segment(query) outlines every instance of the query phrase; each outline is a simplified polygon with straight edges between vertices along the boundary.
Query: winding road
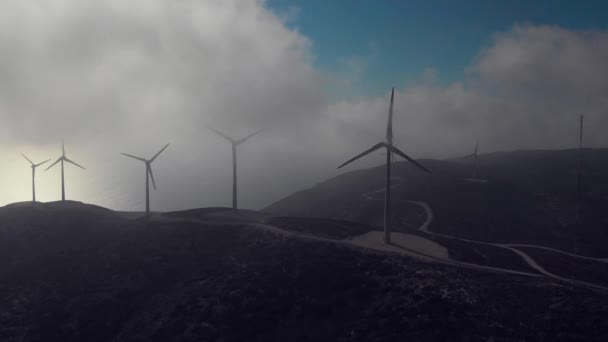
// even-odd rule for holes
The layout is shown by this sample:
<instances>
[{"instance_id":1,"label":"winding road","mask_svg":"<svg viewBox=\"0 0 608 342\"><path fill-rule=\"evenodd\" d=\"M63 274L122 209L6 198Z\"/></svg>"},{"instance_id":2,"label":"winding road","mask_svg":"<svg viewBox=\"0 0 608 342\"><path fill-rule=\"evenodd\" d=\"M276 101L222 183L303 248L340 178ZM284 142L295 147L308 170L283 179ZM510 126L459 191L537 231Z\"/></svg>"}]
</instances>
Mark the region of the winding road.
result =
<instances>
[{"instance_id":1,"label":"winding road","mask_svg":"<svg viewBox=\"0 0 608 342\"><path fill-rule=\"evenodd\" d=\"M535 277L546 277L577 286L595 290L608 291L608 287L592 283L562 277L546 270L536 260L516 247L526 247L544 249L581 259L607 263L608 259L586 257L543 246L520 244L504 244L492 243L467 239L434 232L429 229L434 217L433 211L428 203L420 201L406 201L424 208L426 215L426 219L417 229L420 233L477 244L491 246L508 250L522 258L528 265L539 273L525 272L497 267L480 265L451 259L447 255L443 257L424 252L417 248L412 248L394 243L386 245L378 241L376 244L362 243L368 240L366 234L348 239L340 240L309 234L290 231L265 223L261 220L254 222L248 220L227 222L219 218L212 219L184 218L155 217L156 220L169 221L191 222L201 224L226 225L240 224L287 237L333 244L375 253L395 253L408 255L427 261L472 269ZM384 193L384 189L380 189L360 195L367 200L383 200L383 198L375 198L374 195ZM412 237L419 237L415 235L399 233L393 233L394 237L400 235ZM401 178L393 178L397 183L393 187L401 184ZM432 241L419 236L420 240ZM403 201L398 199L392 199L398 201Z\"/></svg>"},{"instance_id":2,"label":"winding road","mask_svg":"<svg viewBox=\"0 0 608 342\"><path fill-rule=\"evenodd\" d=\"M522 244L504 244L490 243L478 241L467 239L431 232L428 227L430 225L430 221L428 220L418 229L422 232L428 234L467 242L472 243L488 245L498 247L506 248L512 250L518 247L538 248L539 249L547 250L565 255L576 258L587 260L595 261L604 263L608 263L608 259L602 258L596 258L583 256L548 247L538 245ZM419 205L425 210L427 214L427 218L432 215L432 211L430 207L427 203L419 201L408 201L408 202Z\"/></svg>"},{"instance_id":3,"label":"winding road","mask_svg":"<svg viewBox=\"0 0 608 342\"><path fill-rule=\"evenodd\" d=\"M490 243L461 238L433 232L428 229L433 217L433 211L427 203L418 201L408 201L421 206L427 212L427 220L420 226L419 231L428 234L467 242L477 244L487 245L506 249L518 255L531 267L543 275L549 277L575 285L580 286L608 291L608 287L596 284L562 277L554 274L546 270L527 254L520 250L515 248L517 246L521 246L544 249L550 250L575 257L602 262L606 262L605 259L593 258L585 257L542 246L532 245L502 244Z\"/></svg>"},{"instance_id":4,"label":"winding road","mask_svg":"<svg viewBox=\"0 0 608 342\"><path fill-rule=\"evenodd\" d=\"M588 257L574 254L548 247L536 245L520 244L501 244L478 241L432 232L429 227L434 217L433 212L428 203L420 201L406 201L418 205L424 209L426 213L426 221L417 229L421 232L425 234L477 244L491 246L505 249L516 254L524 260L531 268L535 270L541 275L574 285L583 287L608 291L608 287L592 283L562 277L548 271L544 268L535 260L527 254L516 247L525 247L542 249L551 251L576 258L604 263L608 263L608 259ZM451 260L456 265L493 270L495 271L537 276L538 274L517 271L494 267L485 266ZM362 197L368 200L383 200L383 198L376 198L372 195L378 194L382 194L386 191L382 188L377 190L362 194ZM392 178L393 184L390 188L394 188L402 184L402 178ZM396 201L403 201L398 199L392 199Z\"/></svg>"}]
</instances>

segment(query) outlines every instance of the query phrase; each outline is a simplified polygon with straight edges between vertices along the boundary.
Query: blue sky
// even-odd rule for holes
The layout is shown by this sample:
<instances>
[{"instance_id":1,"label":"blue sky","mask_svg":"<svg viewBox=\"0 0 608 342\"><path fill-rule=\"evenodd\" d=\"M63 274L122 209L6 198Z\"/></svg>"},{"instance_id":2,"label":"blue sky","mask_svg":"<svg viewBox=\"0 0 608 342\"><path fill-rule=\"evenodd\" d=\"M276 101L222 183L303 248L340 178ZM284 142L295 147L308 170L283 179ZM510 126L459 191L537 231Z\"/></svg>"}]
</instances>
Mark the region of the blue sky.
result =
<instances>
[{"instance_id":1,"label":"blue sky","mask_svg":"<svg viewBox=\"0 0 608 342\"><path fill-rule=\"evenodd\" d=\"M438 81L444 83L463 78L467 66L471 65L482 48L491 44L493 35L498 32L505 31L517 23L543 24L554 25L576 30L586 30L607 29L608 1L563 1L549 0L527 1L522 0L496 1L474 0L470 1L392 0L267 0L267 5L279 12L285 12L294 7L298 9L297 18L288 24L311 39L316 63L319 68L336 73L347 73L348 61L365 61L365 70L359 82L360 90L368 95L384 94L391 85L403 87L419 78L425 68L436 68L439 72Z\"/></svg>"}]
</instances>

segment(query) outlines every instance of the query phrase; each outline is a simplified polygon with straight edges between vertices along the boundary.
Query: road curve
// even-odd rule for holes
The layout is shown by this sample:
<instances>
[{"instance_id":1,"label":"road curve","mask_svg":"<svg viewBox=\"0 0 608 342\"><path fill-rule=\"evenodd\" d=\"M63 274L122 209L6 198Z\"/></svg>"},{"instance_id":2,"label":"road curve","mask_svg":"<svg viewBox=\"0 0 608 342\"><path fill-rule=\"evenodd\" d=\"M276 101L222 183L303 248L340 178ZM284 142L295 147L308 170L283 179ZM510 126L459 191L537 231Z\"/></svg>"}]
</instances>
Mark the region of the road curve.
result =
<instances>
[{"instance_id":1,"label":"road curve","mask_svg":"<svg viewBox=\"0 0 608 342\"><path fill-rule=\"evenodd\" d=\"M514 243L498 244L489 243L445 235L429 231L428 228L432 220L427 215L427 220L419 229L420 231L438 236L469 242L504 247L514 247L512 248L522 247L535 248L547 250L580 259L600 262L604 263L608 263L608 258L599 258L589 257L571 253L561 250L549 247L538 245ZM381 200L383 199L373 197L374 194L384 193L385 189L381 189L372 191L361 195L363 197L367 200ZM417 204L424 208L427 212L427 214L432 211L427 203L418 201L408 201L408 202ZM392 178L392 189L402 184L402 178ZM398 199L392 199L394 200L401 201ZM397 181L396 184L393 182Z\"/></svg>"},{"instance_id":2,"label":"road curve","mask_svg":"<svg viewBox=\"0 0 608 342\"><path fill-rule=\"evenodd\" d=\"M426 234L477 244L486 245L506 249L518 255L532 268L544 276L574 285L599 290L608 291L608 287L592 283L565 278L554 274L546 270L527 254L514 247L525 247L538 248L550 250L560 253L583 259L592 260L602 262L608 262L606 259L594 258L586 257L574 254L543 246L515 244L501 244L478 241L432 232L429 227L434 217L432 209L426 202L418 201L406 201L418 205L424 209L426 213L426 221L417 229ZM463 266L511 273L515 272L526 275L538 275L536 274L505 269L460 262L451 260L455 264ZM362 194L362 197L368 200L381 200L373 197L374 194L382 193L386 190L382 189L377 190ZM403 179L399 178L392 178L393 183L392 188L401 185ZM393 200L401 201L398 198ZM396 185L393 181L397 181Z\"/></svg>"},{"instance_id":3,"label":"road curve","mask_svg":"<svg viewBox=\"0 0 608 342\"><path fill-rule=\"evenodd\" d=\"M434 214L428 203L419 201L407 201L423 208L426 213L426 220L418 227L419 231L429 235L433 235L478 244L488 245L506 249L520 256L528 265L540 273L533 273L476 264L441 258L403 247L393 245L388 248L382 248L363 246L353 243L352 239L340 240L322 237L315 235L289 231L261 222L254 222L245 220L227 222L222 220L182 218L171 218L164 216L153 217L156 221L173 222L189 222L201 224L226 225L233 225L238 224L255 228L283 236L338 245L363 251L386 254L404 254L431 262L473 269L502 273L535 277L549 277L570 284L596 290L608 291L608 287L586 282L564 278L547 271L528 255L514 247L521 246L551 249L543 246L527 245L496 244L466 239L433 232L429 228L434 218ZM361 195L368 200L377 200L371 195L385 191L381 189ZM564 254L570 254L562 251L555 250ZM393 179L399 181L398 186L401 179ZM588 259L586 256L581 258ZM602 258L597 260L604 261Z\"/></svg>"},{"instance_id":4,"label":"road curve","mask_svg":"<svg viewBox=\"0 0 608 342\"><path fill-rule=\"evenodd\" d=\"M514 248L515 245L490 243L459 238L443 234L435 233L429 230L429 226L433 218L433 211L427 203L418 201L408 201L421 206L427 212L427 218L423 224L419 228L420 231L427 234L479 244L487 245L506 249L518 255L531 267L545 276L575 285L600 290L608 291L608 287L592 283L565 278L554 274L546 270L531 257L522 251ZM551 249L540 246L528 245L518 245L521 246Z\"/></svg>"},{"instance_id":5,"label":"road curve","mask_svg":"<svg viewBox=\"0 0 608 342\"><path fill-rule=\"evenodd\" d=\"M209 219L204 220L192 218L174 218L160 216L153 218L157 221L168 222L187 222L201 224L226 225L233 225L237 224L262 230L286 237L302 239L303 240L328 243L343 246L361 251L385 254L396 254L412 256L424 261L472 269L502 273L535 277L540 277L540 274L519 271L501 268L497 267L485 266L453 260L448 258L441 258L415 250L400 246L390 245L386 248L377 248L353 243L353 239L348 239L340 240L322 237L310 234L292 232L274 226L259 222L244 221L233 221L229 222ZM421 227L428 226L432 220L432 211Z\"/></svg>"},{"instance_id":6,"label":"road curve","mask_svg":"<svg viewBox=\"0 0 608 342\"><path fill-rule=\"evenodd\" d=\"M571 253L556 249L548 247L536 245L520 244L504 244L505 246L514 247L522 247L535 248L540 249L547 250L558 253L563 254L568 256L585 260L597 261L598 262L608 263L608 259L606 258L597 258L589 257Z\"/></svg>"}]
</instances>

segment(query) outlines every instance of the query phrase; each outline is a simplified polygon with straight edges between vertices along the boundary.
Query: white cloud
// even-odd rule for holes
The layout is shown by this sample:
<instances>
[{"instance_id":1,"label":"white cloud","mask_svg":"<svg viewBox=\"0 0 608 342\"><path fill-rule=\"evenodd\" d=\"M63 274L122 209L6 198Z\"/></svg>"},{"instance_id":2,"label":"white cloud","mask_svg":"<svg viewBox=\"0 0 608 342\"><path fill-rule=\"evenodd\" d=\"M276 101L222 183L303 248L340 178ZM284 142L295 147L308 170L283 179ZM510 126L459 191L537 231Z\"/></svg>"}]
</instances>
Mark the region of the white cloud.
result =
<instances>
[{"instance_id":1,"label":"white cloud","mask_svg":"<svg viewBox=\"0 0 608 342\"><path fill-rule=\"evenodd\" d=\"M529 148L570 148L576 145L578 137L578 116L585 113L587 122L586 143L591 146L605 146L608 142L604 131L608 126L608 64L608 32L578 32L551 26L516 25L509 31L497 34L492 45L482 50L473 65L468 68L468 79L441 86L434 81L437 70L425 70L419 83L397 91L395 109L396 133L401 143L415 155L441 157L465 154L479 137L483 151L506 150ZM333 120L344 127L347 122L358 127L351 129L361 136L381 136L388 105L388 95L381 99L354 101L337 105L340 109L331 112Z\"/></svg>"},{"instance_id":2,"label":"white cloud","mask_svg":"<svg viewBox=\"0 0 608 342\"><path fill-rule=\"evenodd\" d=\"M167 141L174 142L162 163L159 159L159 187L165 190L157 206L174 208L194 203L213 204L213 196L222 204L226 203L217 191L210 197L204 187L210 183L198 178L204 171L207 179L218 179L226 184L225 188L215 186L228 196L230 182L224 177L230 169L223 158L230 155L224 145L206 130L206 124L214 124L236 135L242 135L260 127L271 126L268 135L284 140L291 134L280 137L281 127L301 128L318 119L325 105L320 74L313 68L309 39L287 28L282 18L267 9L263 1L223 0L196 1L192 0L48 0L32 1L9 0L0 2L0 138L4 145L4 154L14 154L16 146L33 143L41 151L65 138L73 152L78 152L91 165L89 173L74 173L75 179L93 178L87 189L77 189L73 196L106 205L129 207L130 194L123 200L110 202L95 194L101 191L114 193L109 198L120 197L116 192L127 192L118 178L132 181L141 178L136 165L116 154L123 150L148 155ZM15 191L14 195L6 194L5 202L27 197L28 191ZM104 160L86 158L93 152ZM262 136L257 146L270 143ZM257 168L264 168L265 162L258 159ZM264 154L253 145L251 153ZM18 173L22 166L17 164L11 172ZM191 178L180 177L179 173L191 174ZM57 198L50 193L45 199Z\"/></svg>"},{"instance_id":3,"label":"white cloud","mask_svg":"<svg viewBox=\"0 0 608 342\"><path fill-rule=\"evenodd\" d=\"M181 130L210 121L226 124L254 125L296 114L303 109L308 116L315 113L304 106L309 103L314 106L323 100L318 90L319 76L310 64L309 42L305 37L287 29L280 19L266 9L261 1L168 1L164 0L96 1L27 1L10 0L0 3L0 11L5 17L1 24L0 57L2 119L11 138L45 142L76 133L72 128L77 127L86 138L113 135L128 135L144 122L155 136L168 129Z\"/></svg>"},{"instance_id":4,"label":"white cloud","mask_svg":"<svg viewBox=\"0 0 608 342\"><path fill-rule=\"evenodd\" d=\"M331 76L314 68L311 40L286 26L286 16L269 11L264 1L224 0L37 0L7 0L0 2L0 122L0 158L11 161L3 170L1 202L24 200L29 196L27 165L19 164L18 149L37 159L52 157L61 138L67 139L70 156L89 167L87 171L69 170L68 197L122 209L135 209L143 207L143 166L117 155L123 151L148 157L169 140L173 144L154 166L159 188L152 198L153 209L167 209L230 204L230 147L204 129L209 123L240 137L262 126L270 129L239 148L241 203L246 207L258 208L285 195L337 173L336 164L383 138L388 107L388 94L380 98L361 97L328 104L324 90ZM569 147L575 143L577 115L585 112L590 123L587 141L595 145L605 144L607 73L606 55L608 40L606 32L579 33L555 27L519 26L496 36L493 45L482 51L472 66L470 78L446 86L437 84L434 68L423 72L419 84L397 91L395 107L395 131L397 144L414 157L461 155L470 150L479 137L483 151L496 149ZM41 200L58 199L58 175L51 171L40 175ZM353 71L361 72L366 64L355 60ZM375 164L373 158L356 166ZM346 83L358 75L348 75Z\"/></svg>"}]
</instances>

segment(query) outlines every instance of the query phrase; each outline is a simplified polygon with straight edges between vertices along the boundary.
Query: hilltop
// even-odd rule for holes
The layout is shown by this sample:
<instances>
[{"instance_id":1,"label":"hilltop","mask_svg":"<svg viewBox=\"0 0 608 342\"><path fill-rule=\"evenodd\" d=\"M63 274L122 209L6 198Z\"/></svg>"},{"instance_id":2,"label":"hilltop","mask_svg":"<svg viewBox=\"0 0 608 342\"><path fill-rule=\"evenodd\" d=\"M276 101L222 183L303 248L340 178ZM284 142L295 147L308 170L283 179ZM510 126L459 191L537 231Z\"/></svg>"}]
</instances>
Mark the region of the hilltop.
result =
<instances>
[{"instance_id":1,"label":"hilltop","mask_svg":"<svg viewBox=\"0 0 608 342\"><path fill-rule=\"evenodd\" d=\"M394 162L392 175L395 179L393 211L409 220L418 209L407 201L423 201L429 204L435 213L432 229L436 232L481 241L503 243L538 244L593 257L607 257L608 233L608 175L608 149L583 149L583 191L580 220L576 220L576 181L578 161L578 150L501 152L481 155L479 161L479 180L470 180L473 166L472 161L459 159L439 160L419 160L423 165L432 170L431 176L421 172L405 161ZM385 171L383 165L372 168L344 173L312 188L298 192L263 209L276 215L333 218L381 226L382 202ZM361 194L372 194L373 200Z\"/></svg>"}]
</instances>

